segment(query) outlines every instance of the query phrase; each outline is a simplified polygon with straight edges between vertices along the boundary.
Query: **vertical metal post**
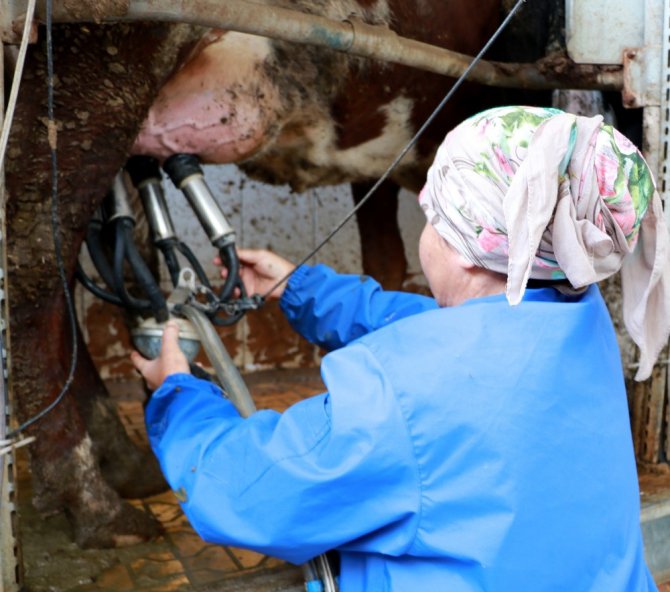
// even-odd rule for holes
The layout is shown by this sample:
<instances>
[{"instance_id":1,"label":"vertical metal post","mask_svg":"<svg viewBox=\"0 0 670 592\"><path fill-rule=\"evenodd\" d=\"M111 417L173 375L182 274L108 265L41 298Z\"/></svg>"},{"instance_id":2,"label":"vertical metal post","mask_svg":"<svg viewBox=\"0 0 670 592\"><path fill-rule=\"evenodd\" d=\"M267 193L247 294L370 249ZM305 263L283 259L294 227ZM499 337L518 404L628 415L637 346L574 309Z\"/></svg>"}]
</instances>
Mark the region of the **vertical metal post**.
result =
<instances>
[{"instance_id":1,"label":"vertical metal post","mask_svg":"<svg viewBox=\"0 0 670 592\"><path fill-rule=\"evenodd\" d=\"M657 117L650 114L649 130L644 131L652 132L651 126L656 130L656 146L650 148L655 148L657 162L655 162L657 172L658 189L664 204L669 206L666 210L666 219L670 225L670 204L668 198L670 188L670 65L668 61L670 57L670 0L664 0L663 6L651 15L659 17L653 26L647 18L649 28L654 26L658 29L652 32L653 36L661 41L659 49L661 53L660 93L660 104Z\"/></svg>"},{"instance_id":2,"label":"vertical metal post","mask_svg":"<svg viewBox=\"0 0 670 592\"><path fill-rule=\"evenodd\" d=\"M670 228L670 0L663 0L662 19L659 19L660 31L658 32L661 40L660 57L661 68L660 79L660 102L658 127L659 137L657 153L658 157L657 169L658 173L658 189L664 205L667 224ZM662 448L665 462L670 458L670 429L668 429L670 418L670 378L668 374L669 367L667 361L664 366L665 374L665 402L666 406L665 429L665 437ZM668 359L667 350L664 358Z\"/></svg>"},{"instance_id":3,"label":"vertical metal post","mask_svg":"<svg viewBox=\"0 0 670 592\"><path fill-rule=\"evenodd\" d=\"M15 592L19 590L22 577L22 569L17 535L18 523L16 508L16 471L13 452L0 457L0 592ZM2 367L8 372L9 364L9 321L6 282L7 277L5 272L7 268L6 249L6 232L5 183L4 168L0 162L0 330L4 347L0 353L3 359ZM5 438L10 421L11 404L9 394L5 388L9 376L0 376L0 440ZM4 123L5 106L4 101L4 73L3 69L4 47L0 41L0 129Z\"/></svg>"},{"instance_id":4,"label":"vertical metal post","mask_svg":"<svg viewBox=\"0 0 670 592\"><path fill-rule=\"evenodd\" d=\"M656 177L658 190L665 207L666 221L670 227L670 65L668 61L670 54L670 0L645 0L645 25L644 48L647 59L658 56L658 61L649 60L651 64L658 64L660 72L649 72L655 96L648 98L644 105L643 118L643 133L645 158ZM633 432L638 460L650 464L666 463L670 457L670 436L668 432L668 421L670 417L670 382L668 375L668 348L660 356L659 364L655 369L649 382L635 384L633 406Z\"/></svg>"}]
</instances>

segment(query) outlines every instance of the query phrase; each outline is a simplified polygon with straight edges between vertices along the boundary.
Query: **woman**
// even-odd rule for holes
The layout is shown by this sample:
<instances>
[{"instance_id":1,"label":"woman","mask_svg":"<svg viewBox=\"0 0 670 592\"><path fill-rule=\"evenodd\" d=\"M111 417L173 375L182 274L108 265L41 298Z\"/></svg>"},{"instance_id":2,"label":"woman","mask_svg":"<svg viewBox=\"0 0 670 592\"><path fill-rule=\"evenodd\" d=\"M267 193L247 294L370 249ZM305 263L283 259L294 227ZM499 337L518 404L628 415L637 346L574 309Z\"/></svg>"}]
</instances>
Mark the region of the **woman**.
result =
<instances>
[{"instance_id":1,"label":"woman","mask_svg":"<svg viewBox=\"0 0 670 592\"><path fill-rule=\"evenodd\" d=\"M582 118L549 109L508 107L488 111L469 119L449 133L436 156L419 199L428 219L419 244L420 260L434 298L382 291L372 279L338 275L324 265L298 267L288 282L273 293L297 332L332 351L321 362L327 393L300 402L281 414L265 410L243 420L213 385L193 379L177 346L175 326L166 326L162 356L151 362L133 354L135 364L155 392L146 410L150 440L171 485L183 495L182 509L205 540L250 548L298 563L334 548L341 555L341 591L647 591L656 589L645 563L639 523L639 496L620 355L610 317L595 283L621 269L626 326L642 352L637 379L647 378L670 329L667 232L648 168L632 144L598 118ZM242 250L246 290L263 293L294 266L271 252Z\"/></svg>"}]
</instances>

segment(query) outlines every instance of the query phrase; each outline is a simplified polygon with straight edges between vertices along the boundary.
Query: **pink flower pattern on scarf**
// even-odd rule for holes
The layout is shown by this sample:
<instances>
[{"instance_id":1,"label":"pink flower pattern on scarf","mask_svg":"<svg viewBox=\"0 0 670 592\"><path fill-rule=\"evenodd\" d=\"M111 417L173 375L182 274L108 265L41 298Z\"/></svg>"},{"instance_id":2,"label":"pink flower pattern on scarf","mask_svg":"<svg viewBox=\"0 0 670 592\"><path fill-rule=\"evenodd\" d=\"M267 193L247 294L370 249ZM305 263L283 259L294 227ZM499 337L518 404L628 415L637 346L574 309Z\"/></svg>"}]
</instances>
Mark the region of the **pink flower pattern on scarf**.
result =
<instances>
[{"instance_id":1,"label":"pink flower pattern on scarf","mask_svg":"<svg viewBox=\"0 0 670 592\"><path fill-rule=\"evenodd\" d=\"M448 134L438 151L418 201L439 234L475 265L507 275L507 297L511 304L517 304L522 298L528 279L565 280L576 291L622 270L624 297L624 320L631 335L642 350L638 380L649 375L653 362L670 334L670 258L668 254L668 232L663 219L662 208L649 168L633 143L609 125L602 124L602 117L587 118L568 114L556 109L514 106L494 108L467 119ZM644 248L636 249L639 239L644 238Z\"/></svg>"}]
</instances>

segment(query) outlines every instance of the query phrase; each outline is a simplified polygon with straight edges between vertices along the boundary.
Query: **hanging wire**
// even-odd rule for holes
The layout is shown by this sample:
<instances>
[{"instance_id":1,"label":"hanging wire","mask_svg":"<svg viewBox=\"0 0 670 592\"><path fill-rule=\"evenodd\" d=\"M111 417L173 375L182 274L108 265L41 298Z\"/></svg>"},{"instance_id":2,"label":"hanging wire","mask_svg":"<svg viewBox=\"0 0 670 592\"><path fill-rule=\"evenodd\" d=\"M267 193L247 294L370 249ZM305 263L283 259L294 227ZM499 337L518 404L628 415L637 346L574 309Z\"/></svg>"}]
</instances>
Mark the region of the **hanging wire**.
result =
<instances>
[{"instance_id":1,"label":"hanging wire","mask_svg":"<svg viewBox=\"0 0 670 592\"><path fill-rule=\"evenodd\" d=\"M318 245L295 266L297 267L283 277L261 297L264 300L281 285L288 280L297 269L308 261L329 242L332 238L358 211L369 199L386 179L404 157L414 146L420 137L461 85L471 71L506 27L518 10L527 0L517 0L517 2L498 28L454 84L432 113L406 145L364 197Z\"/></svg>"},{"instance_id":2,"label":"hanging wire","mask_svg":"<svg viewBox=\"0 0 670 592\"><path fill-rule=\"evenodd\" d=\"M42 410L7 435L12 438L22 431L42 418L60 403L72 384L77 361L78 347L76 320L72 296L68 285L62 253L62 247L59 224L58 165L56 145L57 131L54 115L54 82L53 59L52 20L52 0L46 0L46 14L47 76L48 137L51 165L51 226L53 242L59 277L61 281L71 333L72 347L69 372L65 382L56 398Z\"/></svg>"},{"instance_id":3,"label":"hanging wire","mask_svg":"<svg viewBox=\"0 0 670 592\"><path fill-rule=\"evenodd\" d=\"M36 0L29 0L26 10L25 20L9 97L5 111L2 129L0 136L0 170L3 168L7 144L12 123L28 45L33 22ZM7 417L8 389L6 363L7 359L3 333L4 328L0 327L0 375L2 394L0 401L0 410L2 424L0 446L0 496L4 490L4 456L13 449L10 438L5 438ZM0 211L4 217L5 207L5 194L3 190L0 200Z\"/></svg>"}]
</instances>

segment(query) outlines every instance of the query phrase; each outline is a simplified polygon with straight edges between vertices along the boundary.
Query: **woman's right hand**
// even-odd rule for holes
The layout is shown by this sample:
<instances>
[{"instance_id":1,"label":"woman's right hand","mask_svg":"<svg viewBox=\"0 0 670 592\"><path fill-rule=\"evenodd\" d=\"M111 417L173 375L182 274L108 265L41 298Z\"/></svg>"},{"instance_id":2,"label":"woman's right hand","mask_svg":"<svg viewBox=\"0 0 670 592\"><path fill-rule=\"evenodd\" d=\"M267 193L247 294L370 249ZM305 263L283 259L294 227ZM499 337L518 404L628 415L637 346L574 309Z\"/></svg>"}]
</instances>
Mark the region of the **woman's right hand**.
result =
<instances>
[{"instance_id":1,"label":"woman's right hand","mask_svg":"<svg viewBox=\"0 0 670 592\"><path fill-rule=\"evenodd\" d=\"M248 295L258 294L265 295L267 291L274 287L278 281L294 270L296 266L292 263L271 251L263 249L236 249L240 263L240 275ZM283 282L266 297L279 299L282 295L287 282ZM224 280L227 275L227 271L224 267L220 272ZM217 256L214 263L221 265L221 260Z\"/></svg>"}]
</instances>

